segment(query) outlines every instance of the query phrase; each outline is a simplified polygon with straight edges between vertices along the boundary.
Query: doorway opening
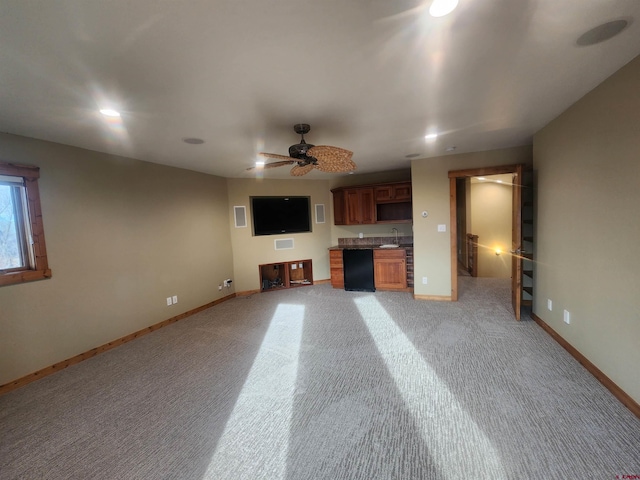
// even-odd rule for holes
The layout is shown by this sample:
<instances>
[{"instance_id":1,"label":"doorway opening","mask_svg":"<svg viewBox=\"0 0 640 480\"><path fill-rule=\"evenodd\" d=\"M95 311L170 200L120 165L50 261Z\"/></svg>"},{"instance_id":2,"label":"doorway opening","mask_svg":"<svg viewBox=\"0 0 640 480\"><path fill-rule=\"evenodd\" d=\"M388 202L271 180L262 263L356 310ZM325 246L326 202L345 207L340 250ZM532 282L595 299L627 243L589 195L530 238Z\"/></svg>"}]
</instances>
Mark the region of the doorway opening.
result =
<instances>
[{"instance_id":1,"label":"doorway opening","mask_svg":"<svg viewBox=\"0 0 640 480\"><path fill-rule=\"evenodd\" d=\"M453 301L458 301L458 273L465 270L472 274L474 270L479 276L502 277L511 277L511 297L515 319L520 320L522 307L532 303L533 288L532 284L533 276L533 219L532 198L527 198L523 203L523 187L525 179L525 172L530 172L524 164L449 171L450 187L451 276L451 297ZM484 239L478 232L469 232L471 205L471 182L485 182L489 178L496 183L510 183L510 203L503 206L506 215L510 215L510 226L506 227L510 235L505 234L505 224L499 227L500 232L493 232L490 228L486 230ZM505 219L500 217L494 224L505 223ZM505 190L494 190L504 196ZM532 193L532 189L527 189L527 197ZM522 230L527 230L524 239ZM522 242L528 242L526 249ZM491 224L493 220L487 220L487 224ZM523 206L526 212L523 218Z\"/></svg>"},{"instance_id":2,"label":"doorway opening","mask_svg":"<svg viewBox=\"0 0 640 480\"><path fill-rule=\"evenodd\" d=\"M510 251L512 231L512 174L477 176L457 179L457 196L456 201L457 223L457 234L458 276L498 278L507 279L511 277L510 257L506 254Z\"/></svg>"}]
</instances>

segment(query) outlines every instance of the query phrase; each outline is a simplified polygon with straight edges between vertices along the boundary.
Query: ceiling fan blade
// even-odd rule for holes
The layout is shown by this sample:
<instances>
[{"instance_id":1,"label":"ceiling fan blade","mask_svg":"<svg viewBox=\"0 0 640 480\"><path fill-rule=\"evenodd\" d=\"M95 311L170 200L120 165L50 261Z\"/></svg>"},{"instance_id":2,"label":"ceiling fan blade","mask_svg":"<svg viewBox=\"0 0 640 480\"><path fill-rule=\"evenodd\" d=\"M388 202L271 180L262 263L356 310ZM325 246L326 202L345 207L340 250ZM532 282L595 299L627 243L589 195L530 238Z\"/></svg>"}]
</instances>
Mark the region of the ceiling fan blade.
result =
<instances>
[{"instance_id":1,"label":"ceiling fan blade","mask_svg":"<svg viewBox=\"0 0 640 480\"><path fill-rule=\"evenodd\" d=\"M279 167L296 163L295 159L291 159L287 161L282 161L269 163L265 164L262 166L253 166L246 169L248 171L256 169L260 169L269 168Z\"/></svg>"},{"instance_id":2,"label":"ceiling fan blade","mask_svg":"<svg viewBox=\"0 0 640 480\"><path fill-rule=\"evenodd\" d=\"M306 164L308 165L299 166L301 165L296 165L291 169L290 174L293 176L301 176L306 174L313 169L314 165L312 164Z\"/></svg>"},{"instance_id":3,"label":"ceiling fan blade","mask_svg":"<svg viewBox=\"0 0 640 480\"><path fill-rule=\"evenodd\" d=\"M285 160L296 160L291 158L293 157L282 155L269 153L261 152L260 151L259 155L265 157L274 159Z\"/></svg>"},{"instance_id":4,"label":"ceiling fan blade","mask_svg":"<svg viewBox=\"0 0 640 480\"><path fill-rule=\"evenodd\" d=\"M316 146L309 149L308 154L309 155L317 159L317 163L316 168L324 172L332 173L353 171L357 168L355 163L351 159L353 152L342 148L330 146Z\"/></svg>"}]
</instances>

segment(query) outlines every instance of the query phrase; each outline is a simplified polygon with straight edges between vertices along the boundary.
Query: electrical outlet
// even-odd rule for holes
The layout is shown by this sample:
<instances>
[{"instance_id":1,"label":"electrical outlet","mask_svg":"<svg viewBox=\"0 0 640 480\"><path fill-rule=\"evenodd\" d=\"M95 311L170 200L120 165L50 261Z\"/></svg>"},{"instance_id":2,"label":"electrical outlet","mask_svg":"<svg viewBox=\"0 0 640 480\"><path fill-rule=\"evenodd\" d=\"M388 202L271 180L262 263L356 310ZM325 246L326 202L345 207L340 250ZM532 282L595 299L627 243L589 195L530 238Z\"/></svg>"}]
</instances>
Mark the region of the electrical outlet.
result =
<instances>
[{"instance_id":1,"label":"electrical outlet","mask_svg":"<svg viewBox=\"0 0 640 480\"><path fill-rule=\"evenodd\" d=\"M178 302L178 296L176 295L175 294L172 298L173 304L177 304Z\"/></svg>"},{"instance_id":2,"label":"electrical outlet","mask_svg":"<svg viewBox=\"0 0 640 480\"><path fill-rule=\"evenodd\" d=\"M422 283L423 285L427 285L428 283L428 277L424 276L426 277L422 277Z\"/></svg>"},{"instance_id":3,"label":"electrical outlet","mask_svg":"<svg viewBox=\"0 0 640 480\"><path fill-rule=\"evenodd\" d=\"M166 298L167 306L171 306L172 304L172 297L168 297Z\"/></svg>"},{"instance_id":4,"label":"electrical outlet","mask_svg":"<svg viewBox=\"0 0 640 480\"><path fill-rule=\"evenodd\" d=\"M219 291L223 289L223 285L221 283L218 287L218 289Z\"/></svg>"},{"instance_id":5,"label":"electrical outlet","mask_svg":"<svg viewBox=\"0 0 640 480\"><path fill-rule=\"evenodd\" d=\"M547 307L549 311L552 311L552 301L553 300L549 299L547 301Z\"/></svg>"},{"instance_id":6,"label":"electrical outlet","mask_svg":"<svg viewBox=\"0 0 640 480\"><path fill-rule=\"evenodd\" d=\"M563 319L566 324L570 324L571 322L571 316L570 312L565 309L564 311L564 315Z\"/></svg>"}]
</instances>

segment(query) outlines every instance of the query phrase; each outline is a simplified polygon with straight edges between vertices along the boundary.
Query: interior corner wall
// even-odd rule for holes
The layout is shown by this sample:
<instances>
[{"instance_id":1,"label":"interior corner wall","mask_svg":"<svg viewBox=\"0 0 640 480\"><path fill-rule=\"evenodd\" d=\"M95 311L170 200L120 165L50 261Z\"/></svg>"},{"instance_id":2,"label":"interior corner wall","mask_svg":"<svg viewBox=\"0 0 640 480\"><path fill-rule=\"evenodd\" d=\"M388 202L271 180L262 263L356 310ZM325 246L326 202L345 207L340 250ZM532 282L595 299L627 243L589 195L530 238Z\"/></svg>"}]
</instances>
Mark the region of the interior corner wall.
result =
<instances>
[{"instance_id":1,"label":"interior corner wall","mask_svg":"<svg viewBox=\"0 0 640 480\"><path fill-rule=\"evenodd\" d=\"M0 159L14 163L40 166L39 184L49 265L53 275L51 279L0 287L0 384L4 384L36 371L218 299L229 292L217 291L218 280L231 277L233 270L227 200L226 181L222 178L12 135L0 134ZM178 304L168 307L165 297L178 295Z\"/></svg>"},{"instance_id":2,"label":"interior corner wall","mask_svg":"<svg viewBox=\"0 0 640 480\"><path fill-rule=\"evenodd\" d=\"M537 172L536 241L534 281L534 312L637 402L640 398L640 261L637 244L640 237L640 160L640 58L639 56L593 90L534 136L534 167ZM570 312L571 324L563 323L563 310ZM547 299L552 300L552 311L547 309Z\"/></svg>"},{"instance_id":3,"label":"interior corner wall","mask_svg":"<svg viewBox=\"0 0 640 480\"><path fill-rule=\"evenodd\" d=\"M314 281L330 279L328 248L331 246L331 234L332 216L329 212L331 207L329 180L285 179L251 179L227 178L229 213L229 223L234 269L235 292L246 292L260 289L259 265L287 261L312 259ZM260 236L253 236L250 196L287 196L309 196L311 200L312 232L304 233ZM247 227L236 228L232 210L234 206L246 206ZM274 240L292 238L294 242L294 249L275 250ZM315 204L323 204L325 209L325 223L316 223L315 212Z\"/></svg>"},{"instance_id":4,"label":"interior corner wall","mask_svg":"<svg viewBox=\"0 0 640 480\"><path fill-rule=\"evenodd\" d=\"M427 284L417 281L414 288L414 295L445 297L451 297L451 277L450 196L448 172L454 170L494 166L532 163L532 146L522 146L511 148L443 156L412 161L412 191L413 195L414 275L416 279L427 277ZM438 232L437 226L441 224L446 225L446 232ZM421 211L427 211L428 215L425 219L421 215Z\"/></svg>"},{"instance_id":5,"label":"interior corner wall","mask_svg":"<svg viewBox=\"0 0 640 480\"><path fill-rule=\"evenodd\" d=\"M512 224L512 186L488 181L487 182L471 183L471 233L478 235L478 255L477 264L479 277L511 278L511 256L506 254L511 248ZM495 254L496 248L504 252L500 255Z\"/></svg>"}]
</instances>

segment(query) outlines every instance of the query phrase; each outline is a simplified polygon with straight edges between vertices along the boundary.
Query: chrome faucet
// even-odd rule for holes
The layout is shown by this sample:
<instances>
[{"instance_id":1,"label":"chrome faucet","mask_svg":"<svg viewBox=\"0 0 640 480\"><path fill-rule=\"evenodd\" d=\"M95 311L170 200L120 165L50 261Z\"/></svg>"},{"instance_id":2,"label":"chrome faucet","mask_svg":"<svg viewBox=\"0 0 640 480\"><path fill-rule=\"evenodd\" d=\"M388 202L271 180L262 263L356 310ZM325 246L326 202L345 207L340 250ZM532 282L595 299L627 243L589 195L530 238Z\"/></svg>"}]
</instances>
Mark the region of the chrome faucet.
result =
<instances>
[{"instance_id":1,"label":"chrome faucet","mask_svg":"<svg viewBox=\"0 0 640 480\"><path fill-rule=\"evenodd\" d=\"M398 240L398 231L395 227L391 229L391 233L394 233L395 231L395 244L398 245L399 245Z\"/></svg>"}]
</instances>

